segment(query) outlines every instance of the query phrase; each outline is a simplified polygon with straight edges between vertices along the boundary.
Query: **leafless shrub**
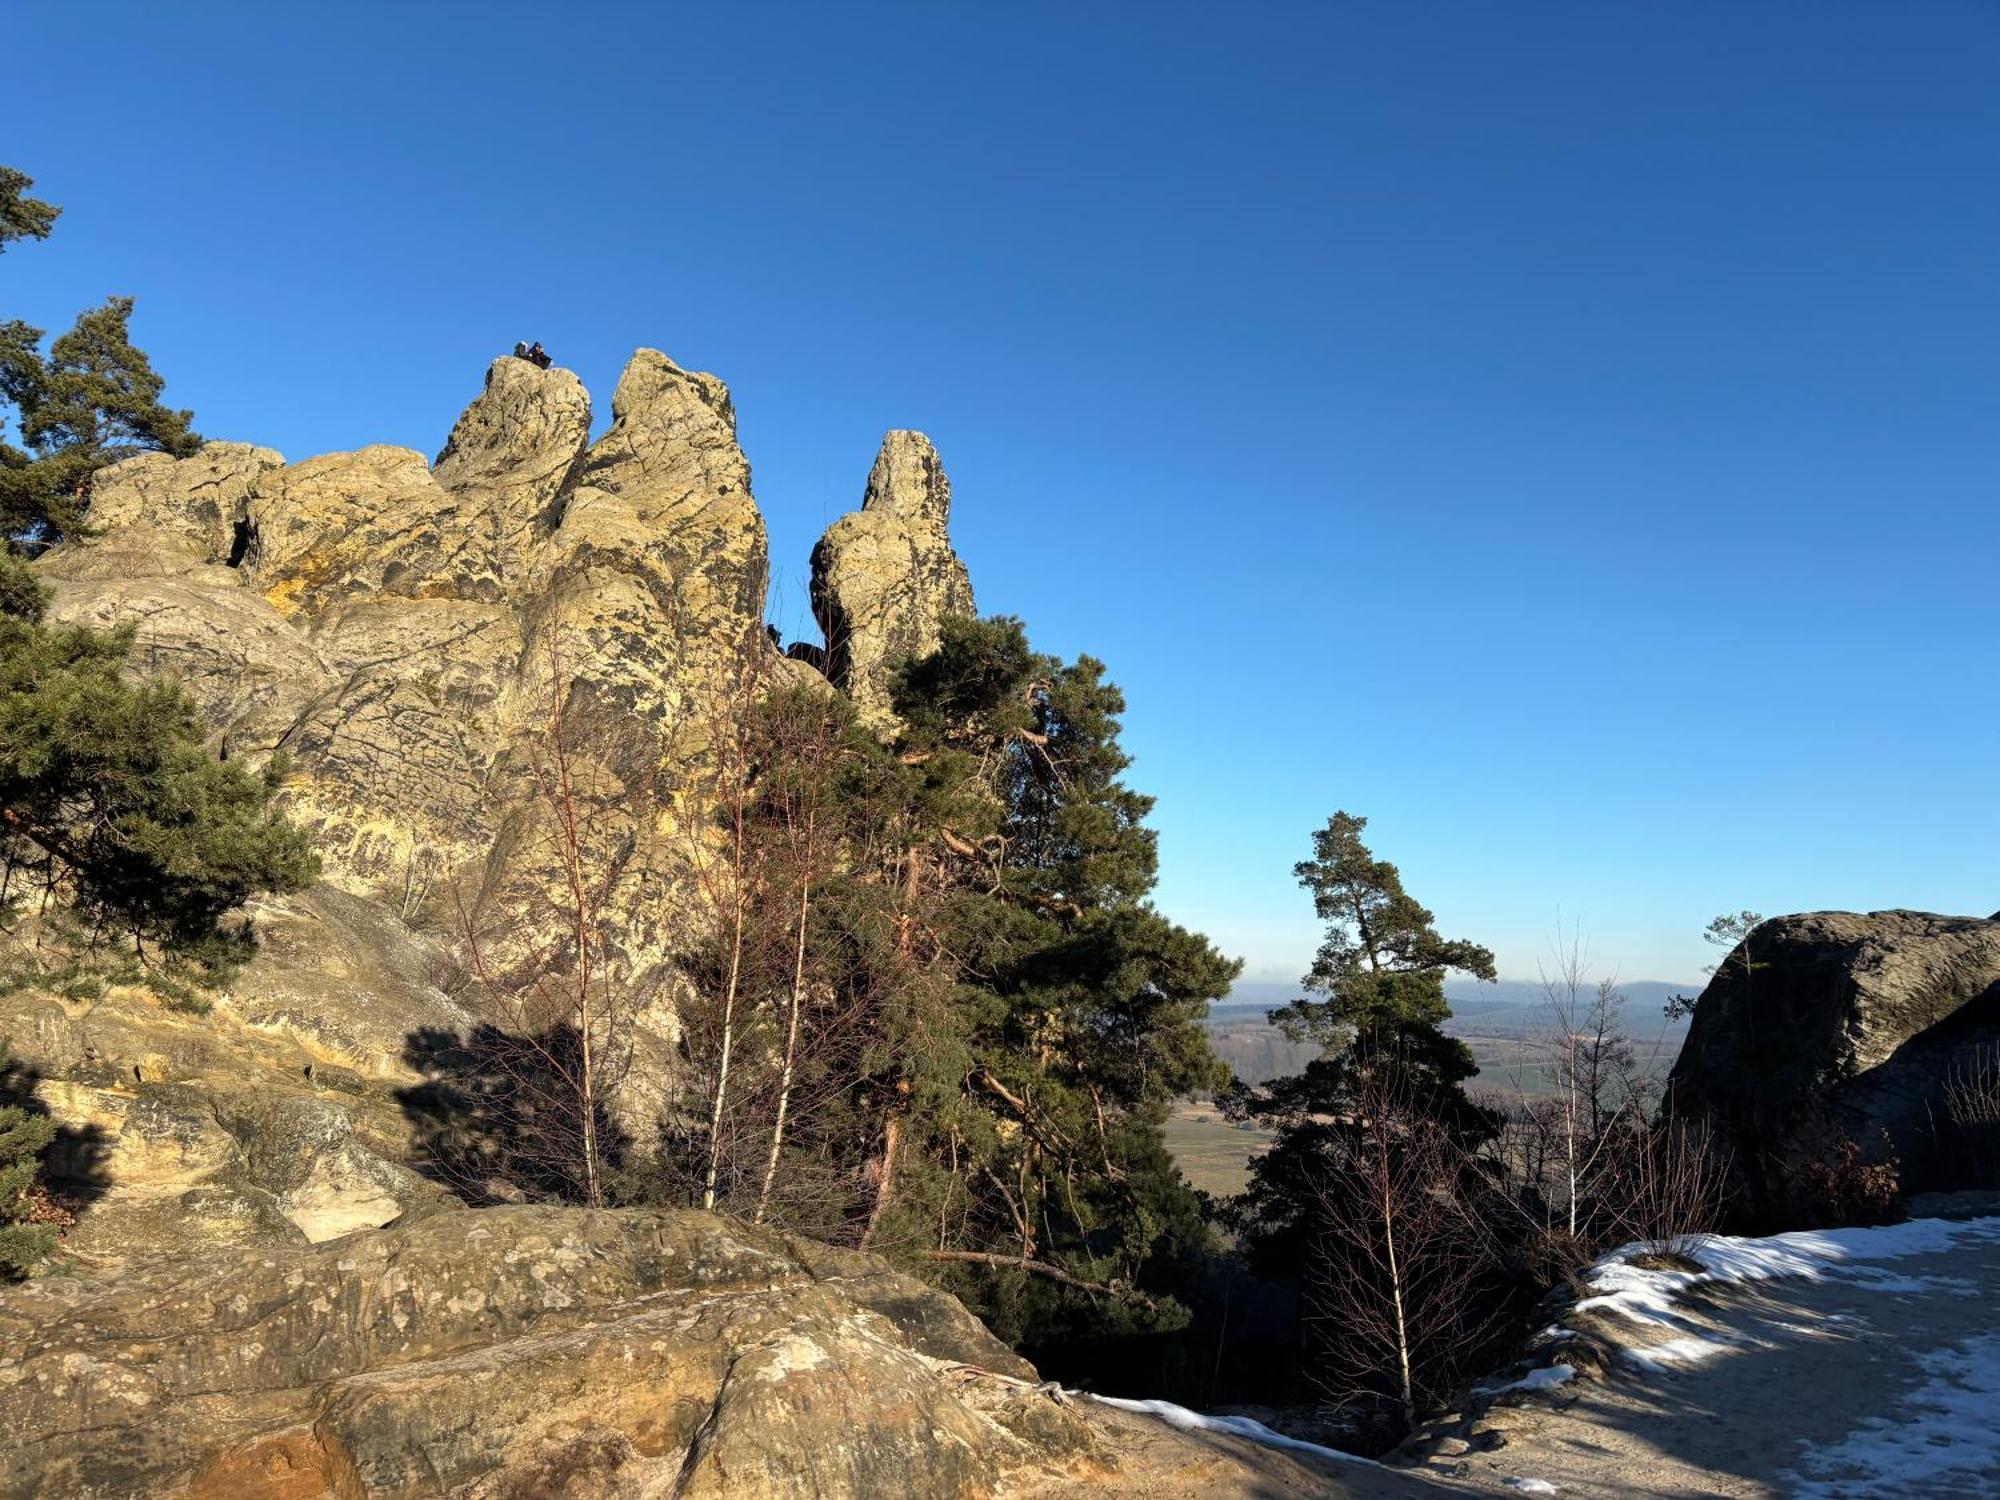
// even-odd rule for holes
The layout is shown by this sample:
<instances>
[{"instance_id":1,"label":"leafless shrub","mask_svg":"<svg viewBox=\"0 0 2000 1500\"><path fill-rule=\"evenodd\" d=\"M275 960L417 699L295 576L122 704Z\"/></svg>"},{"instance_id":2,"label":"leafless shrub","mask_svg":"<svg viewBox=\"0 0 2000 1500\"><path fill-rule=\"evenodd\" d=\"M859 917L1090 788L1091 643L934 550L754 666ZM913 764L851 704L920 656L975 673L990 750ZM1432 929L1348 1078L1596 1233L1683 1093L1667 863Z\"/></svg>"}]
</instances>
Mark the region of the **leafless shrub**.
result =
<instances>
[{"instance_id":1,"label":"leafless shrub","mask_svg":"<svg viewBox=\"0 0 2000 1500\"><path fill-rule=\"evenodd\" d=\"M1729 1159L1706 1129L1669 1118L1652 1124L1636 1122L1618 1131L1601 1188L1610 1242L1638 1242L1653 1254L1692 1261L1721 1222L1728 1189Z\"/></svg>"},{"instance_id":2,"label":"leafless shrub","mask_svg":"<svg viewBox=\"0 0 2000 1500\"><path fill-rule=\"evenodd\" d=\"M1865 1160L1862 1145L1845 1136L1835 1141L1819 1159L1806 1163L1797 1176L1796 1202L1799 1216L1809 1225L1833 1226L1886 1224L1903 1217L1903 1195L1899 1159L1887 1153L1875 1162Z\"/></svg>"},{"instance_id":3,"label":"leafless shrub","mask_svg":"<svg viewBox=\"0 0 2000 1500\"><path fill-rule=\"evenodd\" d=\"M1953 1167L1955 1178L1979 1186L2000 1186L2000 1045L1978 1050L1955 1066L1945 1080L1942 1091L1945 1110L1945 1137L1955 1161Z\"/></svg>"},{"instance_id":4,"label":"leafless shrub","mask_svg":"<svg viewBox=\"0 0 2000 1500\"><path fill-rule=\"evenodd\" d=\"M1467 1157L1447 1129L1379 1079L1367 1079L1357 1089L1353 1132L1346 1150L1312 1185L1318 1236L1307 1288L1308 1327L1318 1343L1315 1378L1336 1401L1391 1399L1406 1427L1458 1382L1500 1325L1503 1306L1489 1294L1498 1256L1489 1225L1469 1192Z\"/></svg>"},{"instance_id":5,"label":"leafless shrub","mask_svg":"<svg viewBox=\"0 0 2000 1500\"><path fill-rule=\"evenodd\" d=\"M650 785L614 784L604 745L586 746L573 716L562 629L552 627L545 636L546 716L526 755L531 810L480 900L454 895L465 972L493 1023L466 1041L467 1057L453 1066L458 1093L482 1119L477 1148L444 1155L468 1170L486 1155L512 1176L570 1192L592 1206L603 1206L613 1156L608 1105L632 1064L635 1022L666 983L660 967L627 959L620 939L645 888L637 848L644 822L629 813L650 799ZM643 768L650 758L636 747L622 761Z\"/></svg>"}]
</instances>

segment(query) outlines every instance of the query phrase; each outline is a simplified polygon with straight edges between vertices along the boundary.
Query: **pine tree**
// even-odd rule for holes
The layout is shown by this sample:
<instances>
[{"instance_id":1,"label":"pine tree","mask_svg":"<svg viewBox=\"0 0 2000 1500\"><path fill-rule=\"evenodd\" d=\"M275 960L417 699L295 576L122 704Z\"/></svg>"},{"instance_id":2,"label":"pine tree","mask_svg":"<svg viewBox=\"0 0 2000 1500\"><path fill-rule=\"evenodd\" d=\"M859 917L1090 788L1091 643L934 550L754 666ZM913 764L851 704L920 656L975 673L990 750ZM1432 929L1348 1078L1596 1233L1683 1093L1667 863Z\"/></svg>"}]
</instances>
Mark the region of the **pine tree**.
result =
<instances>
[{"instance_id":1,"label":"pine tree","mask_svg":"<svg viewBox=\"0 0 2000 1500\"><path fill-rule=\"evenodd\" d=\"M0 441L0 534L33 552L83 528L89 480L98 469L141 451L162 451L184 458L201 446L189 412L163 406L159 399L165 383L130 339L131 297L115 297L79 316L74 327L42 351L45 331L15 319L0 324L0 401L11 407L23 447ZM47 238L61 210L24 195L33 180L12 168L0 168L0 250L11 240Z\"/></svg>"},{"instance_id":2,"label":"pine tree","mask_svg":"<svg viewBox=\"0 0 2000 1500\"><path fill-rule=\"evenodd\" d=\"M1442 1030L1450 1012L1443 988L1447 971L1459 971L1489 982L1495 977L1493 956L1485 947L1440 937L1432 914L1406 892L1396 865L1376 859L1361 839L1367 820L1338 811L1314 837L1314 855L1294 868L1300 884L1311 893L1326 934L1302 986L1308 993L1269 1018L1291 1039L1323 1050L1301 1073L1255 1088L1235 1086L1224 1100L1228 1111L1276 1127L1275 1144L1257 1163L1237 1211L1260 1266L1274 1275L1297 1276L1305 1263L1312 1202L1322 1180L1353 1154L1366 1124L1353 1103L1362 1085L1392 1092L1409 1110L1444 1127L1466 1147L1492 1137L1498 1121L1465 1096L1463 1085L1477 1070L1468 1047Z\"/></svg>"},{"instance_id":3,"label":"pine tree","mask_svg":"<svg viewBox=\"0 0 2000 1500\"><path fill-rule=\"evenodd\" d=\"M317 866L304 834L286 823L270 803L285 768L277 757L257 775L208 755L194 706L176 685L158 679L134 683L122 676L132 632L46 627L41 620L44 592L24 560L0 552L0 917L31 895L44 904L52 898L94 933L122 932L215 971L247 952L247 935L223 930L225 915L257 891L296 889L312 879Z\"/></svg>"},{"instance_id":4,"label":"pine tree","mask_svg":"<svg viewBox=\"0 0 2000 1500\"><path fill-rule=\"evenodd\" d=\"M895 699L907 729L895 759L925 783L915 802L937 818L938 939L955 961L956 1086L908 1121L919 1152L931 1163L947 1164L904 1232L923 1235L927 1259L962 1268L954 1283L1004 1336L1034 1347L1079 1334L1173 1326L1186 1316L1171 1294L1172 1269L1206 1237L1200 1202L1170 1163L1160 1133L1172 1100L1223 1080L1200 1023L1239 969L1200 936L1174 924L1147 902L1157 873L1156 837L1144 822L1153 802L1123 783L1129 760L1117 743L1124 698L1092 658L1066 663L1032 651L1018 620L948 621L939 650L905 669Z\"/></svg>"},{"instance_id":5,"label":"pine tree","mask_svg":"<svg viewBox=\"0 0 2000 1500\"><path fill-rule=\"evenodd\" d=\"M9 925L32 905L43 940L59 925L89 947L115 935L134 939L141 957L158 952L214 976L248 951L248 933L224 928L226 914L256 891L293 889L311 880L317 866L303 835L285 823L271 803L285 763L276 757L257 775L209 756L193 705L173 683L125 679L132 632L46 627L42 618L48 595L26 559L83 527L89 479L98 469L134 452L156 450L184 457L200 446L187 413L160 406L161 379L129 338L130 298L112 298L42 352L42 331L17 321L0 324L0 400L11 406L23 448L0 440L0 925ZM60 210L27 194L31 178L0 167L0 245L48 237Z\"/></svg>"},{"instance_id":6,"label":"pine tree","mask_svg":"<svg viewBox=\"0 0 2000 1500\"><path fill-rule=\"evenodd\" d=\"M57 206L26 196L26 190L33 186L33 179L11 167L0 166L0 254L11 241L28 238L47 239L61 211Z\"/></svg>"},{"instance_id":7,"label":"pine tree","mask_svg":"<svg viewBox=\"0 0 2000 1500\"><path fill-rule=\"evenodd\" d=\"M53 1228L29 1222L29 1196L39 1170L41 1155L55 1136L55 1121L15 1103L0 1103L0 1277L20 1277L53 1250L56 1238ZM0 1040L0 1077L9 1073L7 1044Z\"/></svg>"}]
</instances>

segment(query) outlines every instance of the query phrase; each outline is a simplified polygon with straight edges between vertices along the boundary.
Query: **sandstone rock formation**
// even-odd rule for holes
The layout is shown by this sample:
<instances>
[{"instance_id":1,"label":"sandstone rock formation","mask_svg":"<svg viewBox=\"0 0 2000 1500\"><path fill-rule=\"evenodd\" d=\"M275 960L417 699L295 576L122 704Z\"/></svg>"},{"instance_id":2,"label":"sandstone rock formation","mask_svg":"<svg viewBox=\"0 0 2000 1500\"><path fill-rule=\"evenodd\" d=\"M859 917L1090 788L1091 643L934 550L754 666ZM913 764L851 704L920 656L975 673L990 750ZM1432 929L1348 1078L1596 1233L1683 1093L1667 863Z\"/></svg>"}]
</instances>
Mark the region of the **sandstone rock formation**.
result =
<instances>
[{"instance_id":1,"label":"sandstone rock formation","mask_svg":"<svg viewBox=\"0 0 2000 1500\"><path fill-rule=\"evenodd\" d=\"M500 358L432 465L412 449L378 446L290 463L272 449L214 441L186 460L144 454L96 476L85 535L43 557L53 620L134 629L133 669L182 681L226 756L252 764L287 753L286 811L312 833L324 879L312 893L255 909L264 949L207 1018L176 1016L145 988L66 998L20 987L0 995L0 1027L73 1137L96 1143L113 1186L79 1243L144 1245L159 1204L185 1208L176 1248L268 1236L281 1240L394 1219L425 1196L386 1168L409 1153L392 1097L425 1081L412 1039L450 1037L490 1019L463 981L444 991L476 923L500 972L548 964L534 942L538 900L557 887L534 770L559 719L594 840L618 862L619 910L609 937L636 996L635 1058L613 1106L635 1134L654 1127L676 1058L673 960L701 917L690 866L704 832L701 787L728 719L777 683L826 680L808 650L783 657L764 633L767 545L726 386L642 348L617 384L608 432L591 443L591 401L573 373ZM898 431L885 439L860 512L835 525L813 554L840 675L879 719L892 659L933 643L942 614L973 608L970 586L946 534L950 489L927 439ZM225 1096L246 1069L273 1085L328 1150L307 1169L267 1170L226 1122ZM359 1124L342 1127L325 1111L330 1089Z\"/></svg>"},{"instance_id":2,"label":"sandstone rock formation","mask_svg":"<svg viewBox=\"0 0 2000 1500\"><path fill-rule=\"evenodd\" d=\"M1698 1002L1688 1036L1668 1082L1668 1099L1678 1115L1710 1124L1733 1154L1755 1216L1774 1225L1801 1212L1802 1169L1827 1159L1842 1141L1852 1141L1869 1161L1897 1158L1907 1190L1970 1188L1977 1163L1966 1160L1951 1131L1944 1084L2000 1044L2000 921L1889 910L1866 914L1822 911L1765 922L1725 960Z\"/></svg>"},{"instance_id":3,"label":"sandstone rock formation","mask_svg":"<svg viewBox=\"0 0 2000 1500\"><path fill-rule=\"evenodd\" d=\"M953 1300L874 1261L693 1215L466 1204L430 1177L418 1108L441 1050L493 1019L463 972L462 902L489 908L503 949L550 873L536 862L534 764L558 706L577 753L578 785L631 883L616 938L629 966L666 966L690 920L686 838L727 715L779 682L825 681L808 650L781 657L765 633L766 542L726 387L642 349L620 379L606 435L591 443L589 398L571 374L501 359L436 460L384 446L290 464L269 449L214 442L186 461L147 455L99 475L84 536L43 558L55 620L134 628L134 668L183 681L225 755L254 764L284 750L294 766L284 796L323 854L325 878L308 892L252 903L260 953L201 1015L142 984L0 984L0 1027L18 1062L0 1092L33 1100L62 1126L45 1175L75 1214L53 1273L0 1292L0 1495L617 1497L1318 1494L1311 1466L1053 1398ZM815 591L834 643L824 660L881 724L893 661L936 642L939 621L974 604L946 532L950 490L927 439L890 433L858 513L833 526L814 553ZM676 1066L672 1000L647 1008L619 1108L627 1121L658 1121L656 1090Z\"/></svg>"},{"instance_id":4,"label":"sandstone rock formation","mask_svg":"<svg viewBox=\"0 0 2000 1500\"><path fill-rule=\"evenodd\" d=\"M264 947L253 976L204 1015L172 1010L141 984L91 991L9 986L0 996L0 1028L17 1060L4 1092L33 1099L62 1129L43 1169L53 1188L83 1208L63 1247L80 1265L105 1270L131 1262L234 1245L312 1243L456 1204L445 1191L411 1169L411 1131L396 1091L418 1080L405 1056L412 1033L464 1031L474 1019L430 983L446 955L377 906L323 886L295 897L260 904L256 916Z\"/></svg>"},{"instance_id":5,"label":"sandstone rock formation","mask_svg":"<svg viewBox=\"0 0 2000 1500\"><path fill-rule=\"evenodd\" d=\"M951 488L934 446L922 433L898 430L887 433L867 483L862 508L835 521L812 552L811 592L814 612L826 637L828 676L852 698L863 721L880 727L892 722L888 676L898 662L936 647L943 618L976 612L969 576L952 547L948 532Z\"/></svg>"},{"instance_id":6,"label":"sandstone rock formation","mask_svg":"<svg viewBox=\"0 0 2000 1500\"><path fill-rule=\"evenodd\" d=\"M570 1496L799 1497L963 1496L987 1492L1000 1473L1087 1456L1092 1442L1087 1424L1018 1380L1032 1374L953 1300L868 1258L732 1227L698 1213L599 1213L529 1206L460 1212L332 1244L200 1257L104 1279L48 1278L12 1292L0 1304L0 1496L225 1497ZM949 1372L964 1366L1017 1378L1014 1383Z\"/></svg>"},{"instance_id":7,"label":"sandstone rock formation","mask_svg":"<svg viewBox=\"0 0 2000 1500\"><path fill-rule=\"evenodd\" d=\"M451 922L468 901L496 909L495 930L518 928L524 902L554 881L541 852L530 764L559 703L605 845L636 844L617 944L635 969L661 969L687 917L686 850L676 850L662 811L697 778L712 719L756 693L760 677L805 670L778 657L762 633L767 549L725 386L641 349L620 380L605 438L589 445L590 400L572 373L501 358L432 467L414 450L378 446L289 465L272 450L214 442L186 461L150 454L104 471L93 490L90 535L43 559L55 621L136 626L135 668L177 676L191 691L224 754L256 764L280 748L289 754L288 815L312 831L328 886L378 903L399 918ZM671 1003L651 1007L640 1041L650 1064L666 1060L676 1033ZM252 997L266 988L266 964L242 988Z\"/></svg>"}]
</instances>

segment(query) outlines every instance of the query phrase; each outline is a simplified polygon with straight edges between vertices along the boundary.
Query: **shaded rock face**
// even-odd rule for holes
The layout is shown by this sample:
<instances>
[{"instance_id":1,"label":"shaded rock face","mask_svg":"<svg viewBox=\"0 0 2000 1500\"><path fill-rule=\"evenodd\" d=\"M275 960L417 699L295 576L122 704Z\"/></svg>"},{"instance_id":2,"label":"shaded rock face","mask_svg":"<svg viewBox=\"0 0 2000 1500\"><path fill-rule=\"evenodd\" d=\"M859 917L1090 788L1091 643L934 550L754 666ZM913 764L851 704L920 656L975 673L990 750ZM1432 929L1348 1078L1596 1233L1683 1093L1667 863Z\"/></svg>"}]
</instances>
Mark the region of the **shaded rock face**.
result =
<instances>
[{"instance_id":1,"label":"shaded rock face","mask_svg":"<svg viewBox=\"0 0 2000 1500\"><path fill-rule=\"evenodd\" d=\"M744 1500L978 1496L1009 1472L1087 1458L1093 1439L1082 1419L1033 1390L962 1370L1033 1376L953 1300L871 1259L734 1227L705 1215L506 1207L447 1215L333 1244L204 1257L108 1279L43 1279L0 1300L0 1496L343 1497L729 1496Z\"/></svg>"},{"instance_id":2,"label":"shaded rock face","mask_svg":"<svg viewBox=\"0 0 2000 1500\"><path fill-rule=\"evenodd\" d=\"M1829 912L1783 917L1764 923L1721 966L1697 1003L1689 1033L1669 1080L1667 1097L1676 1114L1709 1124L1732 1153L1754 1218L1780 1225L1809 1210L1800 1173L1852 1140L1869 1162L1897 1158L1906 1190L1965 1188L1983 1169L1951 1131L1946 1086L2000 1046L2000 920L1888 911L1865 914Z\"/></svg>"},{"instance_id":3,"label":"shaded rock face","mask_svg":"<svg viewBox=\"0 0 2000 1500\"><path fill-rule=\"evenodd\" d=\"M942 619L976 613L969 577L947 534L952 490L930 439L918 432L892 431L886 435L868 481L861 510L844 515L827 530L811 556L811 593L814 612L826 637L826 666L829 677L851 697L863 721L880 728L893 723L888 679L900 661L936 648Z\"/></svg>"}]
</instances>

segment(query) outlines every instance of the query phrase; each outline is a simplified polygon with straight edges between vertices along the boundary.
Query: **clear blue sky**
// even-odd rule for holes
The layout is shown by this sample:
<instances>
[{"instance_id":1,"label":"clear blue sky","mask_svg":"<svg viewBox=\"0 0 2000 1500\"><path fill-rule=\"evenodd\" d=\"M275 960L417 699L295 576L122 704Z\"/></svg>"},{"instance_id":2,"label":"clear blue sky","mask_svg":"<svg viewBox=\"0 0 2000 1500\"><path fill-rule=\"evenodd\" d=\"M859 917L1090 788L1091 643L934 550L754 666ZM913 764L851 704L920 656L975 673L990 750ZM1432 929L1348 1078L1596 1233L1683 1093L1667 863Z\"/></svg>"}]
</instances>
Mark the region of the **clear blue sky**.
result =
<instances>
[{"instance_id":1,"label":"clear blue sky","mask_svg":"<svg viewBox=\"0 0 2000 1500\"><path fill-rule=\"evenodd\" d=\"M1448 932L1493 945L1505 974L1530 975L1560 911L1625 978L1694 978L1714 912L1903 905L1983 914L2000 906L2000 521L2000 9L1963 3L1584 4L538 6L27 6L11 14L7 159L68 208L55 240L0 261L0 313L56 326L108 292L139 295L138 335L207 433L309 454L385 440L434 452L494 352L539 337L607 403L628 351L649 344L729 380L774 545L781 619L805 633L805 557L824 523L856 502L882 430L917 426L937 439L959 496L954 528L984 608L1021 614L1043 647L1102 655L1128 691L1136 783L1160 796L1164 906L1249 960L1249 978L1295 976L1316 936L1288 868L1333 809L1355 810Z\"/></svg>"}]
</instances>

